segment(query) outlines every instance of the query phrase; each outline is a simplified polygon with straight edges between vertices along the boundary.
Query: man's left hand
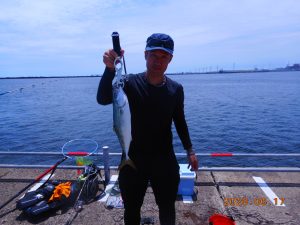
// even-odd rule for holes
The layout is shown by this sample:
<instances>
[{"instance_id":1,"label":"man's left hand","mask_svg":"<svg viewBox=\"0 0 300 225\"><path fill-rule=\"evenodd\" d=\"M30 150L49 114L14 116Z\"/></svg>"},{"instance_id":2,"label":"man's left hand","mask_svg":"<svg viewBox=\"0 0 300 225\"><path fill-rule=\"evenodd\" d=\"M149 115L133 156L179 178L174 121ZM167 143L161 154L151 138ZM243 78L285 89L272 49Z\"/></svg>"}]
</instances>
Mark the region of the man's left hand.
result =
<instances>
[{"instance_id":1,"label":"man's left hand","mask_svg":"<svg viewBox=\"0 0 300 225\"><path fill-rule=\"evenodd\" d=\"M188 154L187 159L188 157L189 164L189 168L190 166L193 171L198 171L198 160L196 155L194 154Z\"/></svg>"}]
</instances>

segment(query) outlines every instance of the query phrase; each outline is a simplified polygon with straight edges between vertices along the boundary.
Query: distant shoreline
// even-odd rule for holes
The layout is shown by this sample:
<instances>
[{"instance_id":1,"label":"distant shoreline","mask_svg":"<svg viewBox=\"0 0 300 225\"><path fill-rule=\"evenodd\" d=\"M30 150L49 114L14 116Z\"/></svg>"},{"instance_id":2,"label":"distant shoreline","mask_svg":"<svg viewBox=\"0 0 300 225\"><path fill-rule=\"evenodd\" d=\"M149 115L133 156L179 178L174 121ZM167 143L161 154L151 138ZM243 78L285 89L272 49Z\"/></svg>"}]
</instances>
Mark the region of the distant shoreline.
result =
<instances>
[{"instance_id":1,"label":"distant shoreline","mask_svg":"<svg viewBox=\"0 0 300 225\"><path fill-rule=\"evenodd\" d=\"M299 72L300 70L286 70L282 69L284 70L225 70L206 72L190 72L170 73L166 73L166 75L184 75L197 74L201 75L206 74L224 74L243 73L258 73L277 72ZM18 77L0 77L0 79L34 79L61 78L87 78L102 77L102 75L83 75L79 76L38 76Z\"/></svg>"}]
</instances>

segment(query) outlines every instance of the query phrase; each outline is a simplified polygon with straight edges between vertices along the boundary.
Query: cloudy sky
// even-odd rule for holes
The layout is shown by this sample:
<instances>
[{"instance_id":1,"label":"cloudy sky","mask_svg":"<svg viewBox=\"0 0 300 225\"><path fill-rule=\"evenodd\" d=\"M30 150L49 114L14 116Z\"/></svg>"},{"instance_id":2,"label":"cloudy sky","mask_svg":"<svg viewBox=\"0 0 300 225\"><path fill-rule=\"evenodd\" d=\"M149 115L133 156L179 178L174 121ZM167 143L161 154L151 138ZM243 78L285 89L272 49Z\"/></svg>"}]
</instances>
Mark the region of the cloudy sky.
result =
<instances>
[{"instance_id":1,"label":"cloudy sky","mask_svg":"<svg viewBox=\"0 0 300 225\"><path fill-rule=\"evenodd\" d=\"M104 68L102 61L103 52L107 49L112 47L111 38L111 32L116 31L120 32L121 45L125 52L125 56L128 72L134 73L145 71L145 62L143 56L146 38L153 33L158 32L169 33L175 41L175 50L173 60L167 72L198 71L222 69L259 68L267 68L282 67L288 64L300 63L300 0L191 0L187 1L175 0L83 0L0 0L0 77L15 76L39 76L84 75L101 74Z\"/></svg>"}]
</instances>

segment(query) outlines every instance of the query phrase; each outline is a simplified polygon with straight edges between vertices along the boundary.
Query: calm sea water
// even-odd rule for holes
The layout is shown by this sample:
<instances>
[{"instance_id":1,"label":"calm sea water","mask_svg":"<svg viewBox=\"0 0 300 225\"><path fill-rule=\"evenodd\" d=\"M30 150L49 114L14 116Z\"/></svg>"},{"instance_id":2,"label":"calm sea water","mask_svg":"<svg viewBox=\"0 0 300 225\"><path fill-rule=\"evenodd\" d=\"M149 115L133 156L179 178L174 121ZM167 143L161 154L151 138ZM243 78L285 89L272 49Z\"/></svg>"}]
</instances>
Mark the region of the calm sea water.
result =
<instances>
[{"instance_id":1,"label":"calm sea water","mask_svg":"<svg viewBox=\"0 0 300 225\"><path fill-rule=\"evenodd\" d=\"M185 95L185 109L191 137L196 152L210 153L215 152L252 153L300 153L300 72L276 72L270 73L194 75L187 75L169 76L184 85ZM108 145L112 151L119 152L120 148L117 138L112 129L112 105L106 106L97 105L96 94L100 78L49 78L47 79L0 79L0 151L60 151L64 143L72 139L83 138L88 138L96 140L100 146ZM200 166L300 166L300 158L282 158L236 157L219 159L207 157L200 157ZM57 157L31 157L1 156L2 163L52 163L58 160ZM184 152L184 151L174 128L174 147L176 152ZM114 158L112 163L117 164L120 158ZM180 162L185 162L183 158L179 158Z\"/></svg>"}]
</instances>

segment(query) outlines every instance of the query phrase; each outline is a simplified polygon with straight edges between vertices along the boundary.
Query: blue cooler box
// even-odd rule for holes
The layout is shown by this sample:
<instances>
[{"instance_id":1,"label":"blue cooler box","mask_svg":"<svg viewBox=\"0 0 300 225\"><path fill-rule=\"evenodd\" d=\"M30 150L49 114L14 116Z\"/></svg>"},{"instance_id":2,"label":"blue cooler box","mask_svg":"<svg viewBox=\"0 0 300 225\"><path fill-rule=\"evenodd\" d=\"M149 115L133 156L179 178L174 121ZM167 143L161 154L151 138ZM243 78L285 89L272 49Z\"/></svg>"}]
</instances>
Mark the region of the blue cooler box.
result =
<instances>
[{"instance_id":1,"label":"blue cooler box","mask_svg":"<svg viewBox=\"0 0 300 225\"><path fill-rule=\"evenodd\" d=\"M194 171L190 171L190 169L188 169L188 164L179 164L180 168L180 172L179 170L180 176L180 183L178 189L178 195L189 196L193 195L194 193L194 180L196 176L196 174Z\"/></svg>"}]
</instances>

